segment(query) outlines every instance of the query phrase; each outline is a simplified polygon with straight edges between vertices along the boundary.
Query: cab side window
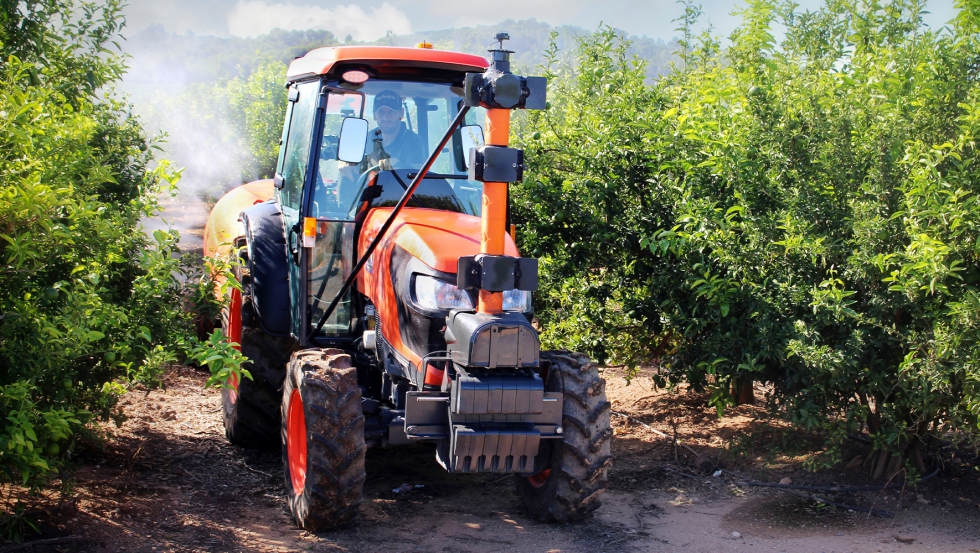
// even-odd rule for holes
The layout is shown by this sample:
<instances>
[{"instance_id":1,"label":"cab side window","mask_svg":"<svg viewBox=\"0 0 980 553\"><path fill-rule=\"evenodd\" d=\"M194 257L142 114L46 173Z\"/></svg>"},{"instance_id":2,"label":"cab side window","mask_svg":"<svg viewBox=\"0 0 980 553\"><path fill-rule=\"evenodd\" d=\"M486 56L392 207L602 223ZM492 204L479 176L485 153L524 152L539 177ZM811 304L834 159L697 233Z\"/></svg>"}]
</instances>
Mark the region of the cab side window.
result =
<instances>
[{"instance_id":1,"label":"cab side window","mask_svg":"<svg viewBox=\"0 0 980 553\"><path fill-rule=\"evenodd\" d=\"M447 122L451 122L453 117L448 114L448 106L449 100L445 99L435 99L426 106L425 115L429 121L426 127L428 136L426 138L430 148L434 148L438 143L444 133L447 126ZM452 173L452 157L449 146L443 148L433 165L432 171L439 173ZM427 150L426 155L430 154Z\"/></svg>"},{"instance_id":2,"label":"cab side window","mask_svg":"<svg viewBox=\"0 0 980 553\"><path fill-rule=\"evenodd\" d=\"M298 211L301 205L302 192L307 173L318 93L318 81L297 85L299 96L291 110L291 118L283 150L281 173L283 184L280 192L280 202L288 218L298 217Z\"/></svg>"}]
</instances>

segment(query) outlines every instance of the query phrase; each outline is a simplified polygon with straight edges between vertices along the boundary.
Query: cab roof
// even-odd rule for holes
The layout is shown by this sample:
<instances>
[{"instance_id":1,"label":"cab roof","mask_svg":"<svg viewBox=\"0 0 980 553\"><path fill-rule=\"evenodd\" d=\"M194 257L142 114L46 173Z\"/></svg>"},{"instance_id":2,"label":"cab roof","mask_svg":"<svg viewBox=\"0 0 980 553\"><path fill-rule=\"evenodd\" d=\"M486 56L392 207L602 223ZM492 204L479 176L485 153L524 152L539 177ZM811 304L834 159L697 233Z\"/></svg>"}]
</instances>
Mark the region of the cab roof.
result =
<instances>
[{"instance_id":1,"label":"cab roof","mask_svg":"<svg viewBox=\"0 0 980 553\"><path fill-rule=\"evenodd\" d=\"M377 69L388 67L407 67L428 68L466 72L483 72L489 65L487 60L480 56L455 52L425 48L392 47L388 46L341 46L317 48L291 62L287 72L287 81L292 82L308 77L327 74L338 64L358 64Z\"/></svg>"}]
</instances>

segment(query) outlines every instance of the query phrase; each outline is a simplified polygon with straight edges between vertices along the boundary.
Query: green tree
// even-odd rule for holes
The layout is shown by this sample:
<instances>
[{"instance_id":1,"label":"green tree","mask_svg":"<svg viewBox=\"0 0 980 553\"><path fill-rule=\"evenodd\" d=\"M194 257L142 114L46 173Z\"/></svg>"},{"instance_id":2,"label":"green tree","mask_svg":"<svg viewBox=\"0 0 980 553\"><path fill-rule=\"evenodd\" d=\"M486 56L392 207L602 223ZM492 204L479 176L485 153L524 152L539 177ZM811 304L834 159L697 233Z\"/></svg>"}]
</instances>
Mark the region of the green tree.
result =
<instances>
[{"instance_id":1,"label":"green tree","mask_svg":"<svg viewBox=\"0 0 980 553\"><path fill-rule=\"evenodd\" d=\"M283 63L273 60L265 60L246 78L240 77L229 81L223 88L229 99L234 127L246 136L248 149L259 178L271 178L274 173L279 151L279 145L287 103L287 91L285 87L287 66Z\"/></svg>"},{"instance_id":2,"label":"green tree","mask_svg":"<svg viewBox=\"0 0 980 553\"><path fill-rule=\"evenodd\" d=\"M921 446L949 429L975 436L979 423L977 313L978 256L977 85L980 57L977 31L980 10L975 2L959 2L960 12L950 30L930 31L921 24L922 3L833 0L815 12L797 12L792 4L750 0L726 50L711 35L684 32L684 65L651 87L595 86L620 74L621 39L583 41L575 74L554 74L552 109L539 116L532 115L519 133L534 169L515 198L524 225L523 247L542 252L545 339L570 342L604 358L629 362L659 358L661 383L686 381L708 391L719 412L735 401L731 390L754 380L773 384L772 406L803 427L827 432L828 444L821 462L835 462L846 434L866 429L875 441L866 463L875 475L895 473L905 461L922 471ZM602 217L596 217L609 198L624 198ZM785 40L774 40L774 25L785 27Z\"/></svg>"},{"instance_id":3,"label":"green tree","mask_svg":"<svg viewBox=\"0 0 980 553\"><path fill-rule=\"evenodd\" d=\"M545 342L589 352L600 360L628 361L650 357L657 344L635 338L661 336L666 329L659 318L644 316L658 308L657 300L649 294L656 276L669 270L669 265L647 254L640 243L644 229L668 224L670 212L664 210L664 198L649 185L653 176L644 144L648 120L663 102L661 91L646 85L646 62L628 54L628 42L608 27L582 39L575 63L563 63L555 41L547 52L551 107L543 112L528 112L517 128L518 140L524 148L529 172L521 185L512 187L515 221L519 224L522 252L541 258L542 291L535 300Z\"/></svg>"},{"instance_id":4,"label":"green tree","mask_svg":"<svg viewBox=\"0 0 980 553\"><path fill-rule=\"evenodd\" d=\"M126 67L112 42L122 23L117 1L101 5L59 0L3 2L0 13L0 219L0 419L0 478L36 488L64 463L65 455L87 423L112 417L120 383L151 379L174 354L162 355L164 349L172 351L186 331L189 317L181 311L181 286L177 279L176 234L158 231L151 240L143 234L139 221L156 213L156 195L172 187L177 178L163 162L152 168L151 146L137 121L127 117L127 106L112 97L111 86Z\"/></svg>"}]
</instances>

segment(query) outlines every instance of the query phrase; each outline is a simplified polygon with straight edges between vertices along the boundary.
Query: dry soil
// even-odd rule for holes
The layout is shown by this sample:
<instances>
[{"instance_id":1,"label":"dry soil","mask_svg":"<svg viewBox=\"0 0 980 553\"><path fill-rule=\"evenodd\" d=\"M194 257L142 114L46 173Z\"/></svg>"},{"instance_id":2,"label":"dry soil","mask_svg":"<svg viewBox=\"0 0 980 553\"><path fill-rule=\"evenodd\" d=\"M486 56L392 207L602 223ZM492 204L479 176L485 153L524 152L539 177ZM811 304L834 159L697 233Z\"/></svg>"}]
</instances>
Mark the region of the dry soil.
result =
<instances>
[{"instance_id":1,"label":"dry soil","mask_svg":"<svg viewBox=\"0 0 980 553\"><path fill-rule=\"evenodd\" d=\"M205 374L188 367L176 367L167 374L165 391L132 391L121 399L128 418L101 447L92 445L78 453L70 502L59 501L58 481L31 502L43 531L43 538L20 551L150 552L325 551L377 552L584 552L609 551L692 552L748 551L785 552L980 552L980 479L970 460L948 463L944 472L915 488L880 492L822 493L823 498L851 505L891 511L895 517L884 518L833 507L780 490L745 485L745 481L777 482L787 477L795 484L832 485L872 485L858 468L809 473L801 469L807 439L760 419L761 409L742 405L719 419L698 394L655 391L646 373L627 383L620 371L607 369L608 394L614 410L614 465L601 509L588 521L566 525L542 524L522 514L511 477L449 475L439 467L429 446L369 450L361 521L352 528L315 535L294 527L285 504L280 452L246 450L226 443L221 425L219 393L204 389ZM3 489L3 500L11 501L18 493ZM749 430L754 439L735 439ZM394 493L404 483L412 491Z\"/></svg>"}]
</instances>

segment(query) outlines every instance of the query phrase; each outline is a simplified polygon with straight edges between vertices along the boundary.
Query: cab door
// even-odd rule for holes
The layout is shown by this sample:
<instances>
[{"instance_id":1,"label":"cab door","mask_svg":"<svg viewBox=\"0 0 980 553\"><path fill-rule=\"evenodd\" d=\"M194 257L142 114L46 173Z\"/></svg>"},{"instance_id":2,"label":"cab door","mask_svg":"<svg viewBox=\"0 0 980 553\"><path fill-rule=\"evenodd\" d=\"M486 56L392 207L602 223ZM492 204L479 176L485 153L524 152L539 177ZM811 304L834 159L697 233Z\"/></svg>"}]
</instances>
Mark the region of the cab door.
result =
<instances>
[{"instance_id":1,"label":"cab door","mask_svg":"<svg viewBox=\"0 0 980 553\"><path fill-rule=\"evenodd\" d=\"M320 324L325 311L338 294L356 262L355 253L355 223L358 174L358 166L338 160L338 145L344 119L363 115L364 97L362 93L324 87L326 96L322 102L322 118L308 195L304 199L304 212L307 220L315 220L315 236L305 251L308 265L305 301L309 317L305 333L316 332L316 337L326 339L351 337L355 332L355 318L350 289L345 293L330 316Z\"/></svg>"},{"instance_id":2,"label":"cab door","mask_svg":"<svg viewBox=\"0 0 980 553\"><path fill-rule=\"evenodd\" d=\"M306 274L302 268L305 258L301 243L301 213L303 192L311 174L311 147L313 143L319 93L319 80L292 85L289 90L290 106L276 179L277 197L282 213L288 260L291 322L291 334L302 342L306 339L303 330L306 313L305 304L302 300Z\"/></svg>"}]
</instances>

